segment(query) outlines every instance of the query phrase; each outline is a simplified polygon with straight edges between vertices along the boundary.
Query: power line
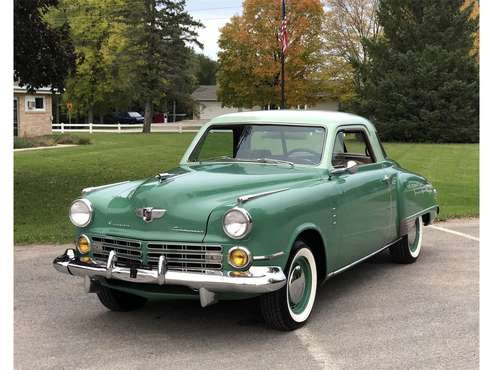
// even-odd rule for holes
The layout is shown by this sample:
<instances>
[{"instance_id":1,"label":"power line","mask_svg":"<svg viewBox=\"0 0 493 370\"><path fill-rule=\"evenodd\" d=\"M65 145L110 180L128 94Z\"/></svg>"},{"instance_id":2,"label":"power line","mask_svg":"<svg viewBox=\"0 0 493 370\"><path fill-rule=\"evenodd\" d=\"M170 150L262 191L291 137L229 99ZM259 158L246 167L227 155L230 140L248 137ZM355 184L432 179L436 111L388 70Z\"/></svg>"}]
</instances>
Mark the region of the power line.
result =
<instances>
[{"instance_id":1,"label":"power line","mask_svg":"<svg viewBox=\"0 0 493 370\"><path fill-rule=\"evenodd\" d=\"M199 12L213 10L217 10L234 9L240 9L243 7L241 6L236 6L232 7L225 7L209 8L193 9L189 9L186 11L191 12Z\"/></svg>"},{"instance_id":2,"label":"power line","mask_svg":"<svg viewBox=\"0 0 493 370\"><path fill-rule=\"evenodd\" d=\"M68 19L88 19L103 18L108 20L108 17L103 14L88 14L84 15L69 15L64 17L62 16L53 16L52 18L57 21L64 21ZM218 20L231 19L231 15L230 17L222 17L202 18L196 17L197 20L205 21L210 20Z\"/></svg>"}]
</instances>

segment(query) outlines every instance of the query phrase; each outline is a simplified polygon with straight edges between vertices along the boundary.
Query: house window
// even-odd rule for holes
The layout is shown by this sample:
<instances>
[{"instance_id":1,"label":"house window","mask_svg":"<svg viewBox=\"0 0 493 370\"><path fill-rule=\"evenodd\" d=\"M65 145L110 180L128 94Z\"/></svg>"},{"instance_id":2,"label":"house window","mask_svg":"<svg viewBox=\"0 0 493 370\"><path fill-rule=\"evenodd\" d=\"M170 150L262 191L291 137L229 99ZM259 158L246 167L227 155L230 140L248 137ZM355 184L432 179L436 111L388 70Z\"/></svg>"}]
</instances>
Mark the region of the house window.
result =
<instances>
[{"instance_id":1,"label":"house window","mask_svg":"<svg viewBox=\"0 0 493 370\"><path fill-rule=\"evenodd\" d=\"M31 112L41 111L45 111L45 98L41 96L26 96L26 111Z\"/></svg>"},{"instance_id":2,"label":"house window","mask_svg":"<svg viewBox=\"0 0 493 370\"><path fill-rule=\"evenodd\" d=\"M44 98L40 97L36 97L35 100L35 108L38 109L44 109Z\"/></svg>"}]
</instances>

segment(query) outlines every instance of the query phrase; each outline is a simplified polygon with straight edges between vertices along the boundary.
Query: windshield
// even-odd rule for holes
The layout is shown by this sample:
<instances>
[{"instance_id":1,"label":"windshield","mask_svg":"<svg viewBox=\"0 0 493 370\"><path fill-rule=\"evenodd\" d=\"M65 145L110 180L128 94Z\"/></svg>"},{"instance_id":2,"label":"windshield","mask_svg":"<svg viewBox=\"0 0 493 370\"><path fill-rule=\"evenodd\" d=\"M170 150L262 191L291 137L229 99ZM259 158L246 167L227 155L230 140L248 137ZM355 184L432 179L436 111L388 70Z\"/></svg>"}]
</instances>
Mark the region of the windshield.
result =
<instances>
[{"instance_id":1,"label":"windshield","mask_svg":"<svg viewBox=\"0 0 493 370\"><path fill-rule=\"evenodd\" d=\"M189 157L189 161L194 162L221 161L246 161L266 163L280 163L314 165L318 165L321 161L325 138L325 129L321 127L282 125L270 125L238 124L240 125L216 126L211 126L204 134Z\"/></svg>"},{"instance_id":2,"label":"windshield","mask_svg":"<svg viewBox=\"0 0 493 370\"><path fill-rule=\"evenodd\" d=\"M137 118L142 116L137 112L128 112L129 116L132 117Z\"/></svg>"}]
</instances>

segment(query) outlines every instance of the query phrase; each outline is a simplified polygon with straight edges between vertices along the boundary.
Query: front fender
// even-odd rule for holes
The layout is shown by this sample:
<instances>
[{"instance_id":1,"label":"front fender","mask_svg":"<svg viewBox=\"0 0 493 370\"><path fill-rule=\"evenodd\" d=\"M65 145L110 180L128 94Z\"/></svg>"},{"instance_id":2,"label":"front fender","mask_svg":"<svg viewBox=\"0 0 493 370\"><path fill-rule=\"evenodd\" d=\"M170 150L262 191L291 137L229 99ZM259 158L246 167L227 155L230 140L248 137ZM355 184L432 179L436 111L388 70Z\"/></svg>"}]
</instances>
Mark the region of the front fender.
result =
<instances>
[{"instance_id":1,"label":"front fender","mask_svg":"<svg viewBox=\"0 0 493 370\"><path fill-rule=\"evenodd\" d=\"M331 248L332 254L328 251L328 245L337 246L335 239L338 233L331 232L330 216L327 210L334 206L331 202L336 202L330 195L333 184L324 179L310 184L246 202L240 205L249 212L253 221L252 232L242 240L233 240L228 238L223 231L222 220L224 213L237 204L229 204L215 209L210 215L206 234L204 241L209 243L220 243L228 247L235 245L243 246L249 249L253 256L262 256L271 255L279 252L283 252L282 256L278 257L273 260L255 261L255 265L261 266L274 265L285 268L292 247L296 239L305 230L316 230L324 242L326 259L329 259L335 252L335 248Z\"/></svg>"}]
</instances>

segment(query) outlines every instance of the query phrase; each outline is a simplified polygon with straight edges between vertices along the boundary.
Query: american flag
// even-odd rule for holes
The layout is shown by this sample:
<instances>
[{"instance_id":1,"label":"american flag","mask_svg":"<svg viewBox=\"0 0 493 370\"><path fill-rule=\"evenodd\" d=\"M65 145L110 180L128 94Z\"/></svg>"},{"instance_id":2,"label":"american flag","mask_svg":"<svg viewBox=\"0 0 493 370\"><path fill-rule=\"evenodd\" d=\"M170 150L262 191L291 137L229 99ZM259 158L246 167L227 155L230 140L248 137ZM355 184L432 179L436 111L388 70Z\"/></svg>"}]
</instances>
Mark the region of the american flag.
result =
<instances>
[{"instance_id":1,"label":"american flag","mask_svg":"<svg viewBox=\"0 0 493 370\"><path fill-rule=\"evenodd\" d=\"M282 20L280 28L279 40L281 44L283 54L286 54L288 47L288 38L287 23L287 19L285 11L285 4L284 0L282 0Z\"/></svg>"}]
</instances>

